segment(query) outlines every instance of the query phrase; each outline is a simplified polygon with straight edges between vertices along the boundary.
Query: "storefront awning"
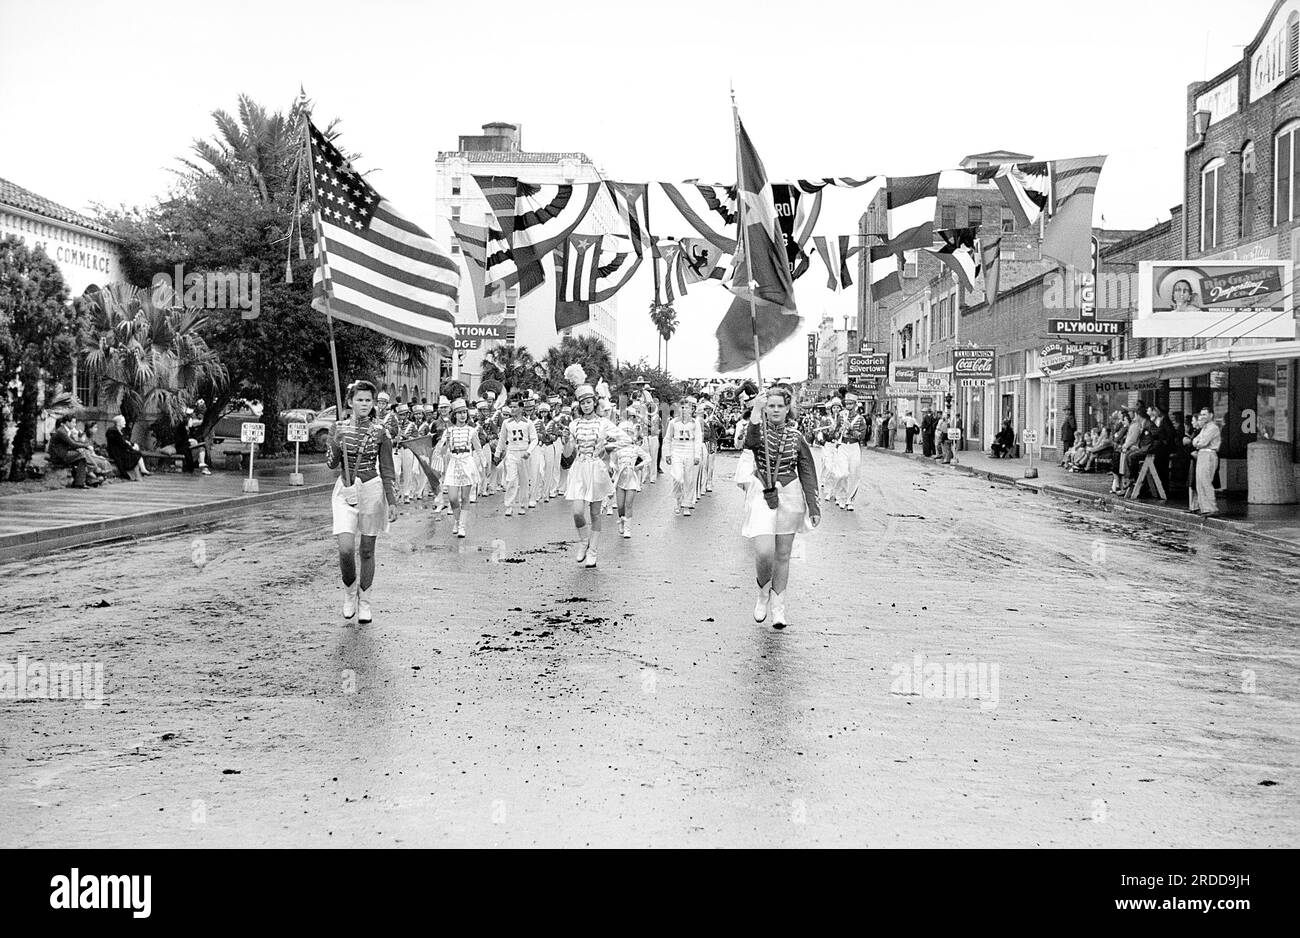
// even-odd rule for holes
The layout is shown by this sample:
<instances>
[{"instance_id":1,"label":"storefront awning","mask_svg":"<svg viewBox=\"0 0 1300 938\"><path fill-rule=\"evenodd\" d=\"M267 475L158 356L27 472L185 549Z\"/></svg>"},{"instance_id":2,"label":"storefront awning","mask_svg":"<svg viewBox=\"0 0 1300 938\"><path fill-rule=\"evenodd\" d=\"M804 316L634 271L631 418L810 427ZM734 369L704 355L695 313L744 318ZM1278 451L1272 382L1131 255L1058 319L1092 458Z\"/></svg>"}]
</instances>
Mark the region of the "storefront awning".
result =
<instances>
[{"instance_id":1,"label":"storefront awning","mask_svg":"<svg viewBox=\"0 0 1300 938\"><path fill-rule=\"evenodd\" d=\"M1158 380L1169 380L1196 376L1236 363L1300 358L1300 340L1250 345L1243 345L1168 354L1143 358L1095 363L1062 370L1053 377L1059 382Z\"/></svg>"}]
</instances>

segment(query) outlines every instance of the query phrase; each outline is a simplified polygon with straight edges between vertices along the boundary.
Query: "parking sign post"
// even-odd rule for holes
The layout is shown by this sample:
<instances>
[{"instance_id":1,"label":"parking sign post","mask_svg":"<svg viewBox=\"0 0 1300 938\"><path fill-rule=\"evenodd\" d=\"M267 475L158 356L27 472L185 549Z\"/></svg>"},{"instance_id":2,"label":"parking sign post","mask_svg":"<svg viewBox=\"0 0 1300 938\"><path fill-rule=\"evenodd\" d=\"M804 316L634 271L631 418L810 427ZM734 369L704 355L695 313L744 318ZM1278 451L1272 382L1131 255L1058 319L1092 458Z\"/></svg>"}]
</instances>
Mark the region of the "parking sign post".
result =
<instances>
[{"instance_id":1,"label":"parking sign post","mask_svg":"<svg viewBox=\"0 0 1300 938\"><path fill-rule=\"evenodd\" d=\"M258 482L254 477L254 459L256 446L264 441L265 428L261 422L243 422L241 426L241 442L246 442L250 444L249 462L249 476L243 483L243 493L258 493Z\"/></svg>"},{"instance_id":2,"label":"parking sign post","mask_svg":"<svg viewBox=\"0 0 1300 938\"><path fill-rule=\"evenodd\" d=\"M308 424L299 422L290 422L287 426L287 439L295 444L295 467L293 472L289 474L289 486L300 486L304 484L304 478L299 468L299 459L300 443L308 440Z\"/></svg>"}]
</instances>

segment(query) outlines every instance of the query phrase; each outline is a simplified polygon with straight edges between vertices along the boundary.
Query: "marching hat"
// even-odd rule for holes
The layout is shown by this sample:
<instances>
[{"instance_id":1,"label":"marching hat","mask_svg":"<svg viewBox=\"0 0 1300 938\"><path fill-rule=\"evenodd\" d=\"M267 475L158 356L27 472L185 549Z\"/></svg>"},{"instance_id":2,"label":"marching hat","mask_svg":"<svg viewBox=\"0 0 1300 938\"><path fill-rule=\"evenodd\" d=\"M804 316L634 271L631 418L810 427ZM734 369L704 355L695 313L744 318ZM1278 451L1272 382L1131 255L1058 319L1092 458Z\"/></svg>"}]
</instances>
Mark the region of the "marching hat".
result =
<instances>
[{"instance_id":1,"label":"marching hat","mask_svg":"<svg viewBox=\"0 0 1300 938\"><path fill-rule=\"evenodd\" d=\"M385 391L380 391L376 399L383 401L387 401L391 400L390 395Z\"/></svg>"},{"instance_id":2,"label":"marching hat","mask_svg":"<svg viewBox=\"0 0 1300 938\"><path fill-rule=\"evenodd\" d=\"M439 410L445 407L451 407L451 402L448 398L440 395L437 406Z\"/></svg>"},{"instance_id":3,"label":"marching hat","mask_svg":"<svg viewBox=\"0 0 1300 938\"><path fill-rule=\"evenodd\" d=\"M405 403L399 403L396 407L396 413L401 414L405 413L409 413L410 407Z\"/></svg>"},{"instance_id":4,"label":"marching hat","mask_svg":"<svg viewBox=\"0 0 1300 938\"><path fill-rule=\"evenodd\" d=\"M851 402L855 404L858 400L857 395L851 392L845 394L844 401L846 404Z\"/></svg>"},{"instance_id":5,"label":"marching hat","mask_svg":"<svg viewBox=\"0 0 1300 938\"><path fill-rule=\"evenodd\" d=\"M575 395L575 400L580 401L585 397L589 397L593 398L596 396L593 387L587 384L582 384L576 388Z\"/></svg>"},{"instance_id":6,"label":"marching hat","mask_svg":"<svg viewBox=\"0 0 1300 938\"><path fill-rule=\"evenodd\" d=\"M828 403L830 407L841 407L844 405L844 401L837 396L831 398Z\"/></svg>"},{"instance_id":7,"label":"marching hat","mask_svg":"<svg viewBox=\"0 0 1300 938\"><path fill-rule=\"evenodd\" d=\"M485 409L491 406L489 402L485 400L479 400L475 406L479 409Z\"/></svg>"},{"instance_id":8,"label":"marching hat","mask_svg":"<svg viewBox=\"0 0 1300 938\"><path fill-rule=\"evenodd\" d=\"M549 412L551 408L549 403L545 401L541 401L537 408L539 412L544 411Z\"/></svg>"},{"instance_id":9,"label":"marching hat","mask_svg":"<svg viewBox=\"0 0 1300 938\"><path fill-rule=\"evenodd\" d=\"M468 406L464 398L458 398L449 404L453 413L459 410L463 410L468 411Z\"/></svg>"}]
</instances>

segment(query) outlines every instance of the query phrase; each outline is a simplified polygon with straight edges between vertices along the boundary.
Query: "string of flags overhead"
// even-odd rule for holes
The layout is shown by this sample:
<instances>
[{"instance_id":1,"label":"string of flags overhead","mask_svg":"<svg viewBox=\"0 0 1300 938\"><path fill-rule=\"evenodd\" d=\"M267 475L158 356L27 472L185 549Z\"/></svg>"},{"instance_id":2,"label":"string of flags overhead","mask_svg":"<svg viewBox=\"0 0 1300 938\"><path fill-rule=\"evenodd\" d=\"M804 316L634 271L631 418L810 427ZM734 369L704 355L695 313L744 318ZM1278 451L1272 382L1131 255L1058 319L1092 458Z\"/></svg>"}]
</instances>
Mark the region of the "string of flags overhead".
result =
<instances>
[{"instance_id":1,"label":"string of flags overhead","mask_svg":"<svg viewBox=\"0 0 1300 938\"><path fill-rule=\"evenodd\" d=\"M569 324L583 316L580 304L613 294L648 260L654 268L654 303L671 303L695 284L708 280L731 283L737 263L737 186L688 180L680 183L607 181L561 184L538 184L507 176L474 176L491 209L487 228L454 221L452 227L471 268L476 294L491 301L516 285L523 296L545 282L544 255L556 251L557 298L568 306L556 316ZM925 250L945 264L968 291L981 286L990 299L995 297L1001 238L981 238L977 227L936 228L941 172L905 177L832 177L765 183L771 203L784 209L771 217L787 252L792 280L809 271L813 254L820 258L828 290L844 290L854 285L854 257L864 252L873 295L880 298L900 289L904 253ZM969 174L978 183L994 183L1021 228L1045 221L1042 254L1078 268L1087 268L1093 197L1105 156L944 170ZM815 233L827 187L854 189L874 184L884 189L886 232L868 235ZM592 206L603 197L613 205L614 230L588 232ZM582 278L613 264L609 284L595 288ZM684 229L689 236L660 236L657 231ZM582 274L575 280L570 265L580 263ZM760 197L751 208L767 204Z\"/></svg>"}]
</instances>

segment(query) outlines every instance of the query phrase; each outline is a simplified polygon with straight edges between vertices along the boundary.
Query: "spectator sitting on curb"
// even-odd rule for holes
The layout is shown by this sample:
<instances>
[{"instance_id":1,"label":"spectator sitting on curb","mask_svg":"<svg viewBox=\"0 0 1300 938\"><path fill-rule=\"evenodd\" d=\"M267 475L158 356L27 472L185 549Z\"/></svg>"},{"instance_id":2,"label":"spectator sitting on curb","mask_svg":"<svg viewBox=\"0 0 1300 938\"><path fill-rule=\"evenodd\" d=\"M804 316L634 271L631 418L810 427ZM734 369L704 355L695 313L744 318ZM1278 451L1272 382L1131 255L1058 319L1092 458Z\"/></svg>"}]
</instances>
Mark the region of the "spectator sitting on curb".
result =
<instances>
[{"instance_id":1,"label":"spectator sitting on curb","mask_svg":"<svg viewBox=\"0 0 1300 938\"><path fill-rule=\"evenodd\" d=\"M993 458L1010 458L1014 447L1015 435L1010 418L1003 421L1002 427L996 435L991 448L991 454Z\"/></svg>"}]
</instances>

